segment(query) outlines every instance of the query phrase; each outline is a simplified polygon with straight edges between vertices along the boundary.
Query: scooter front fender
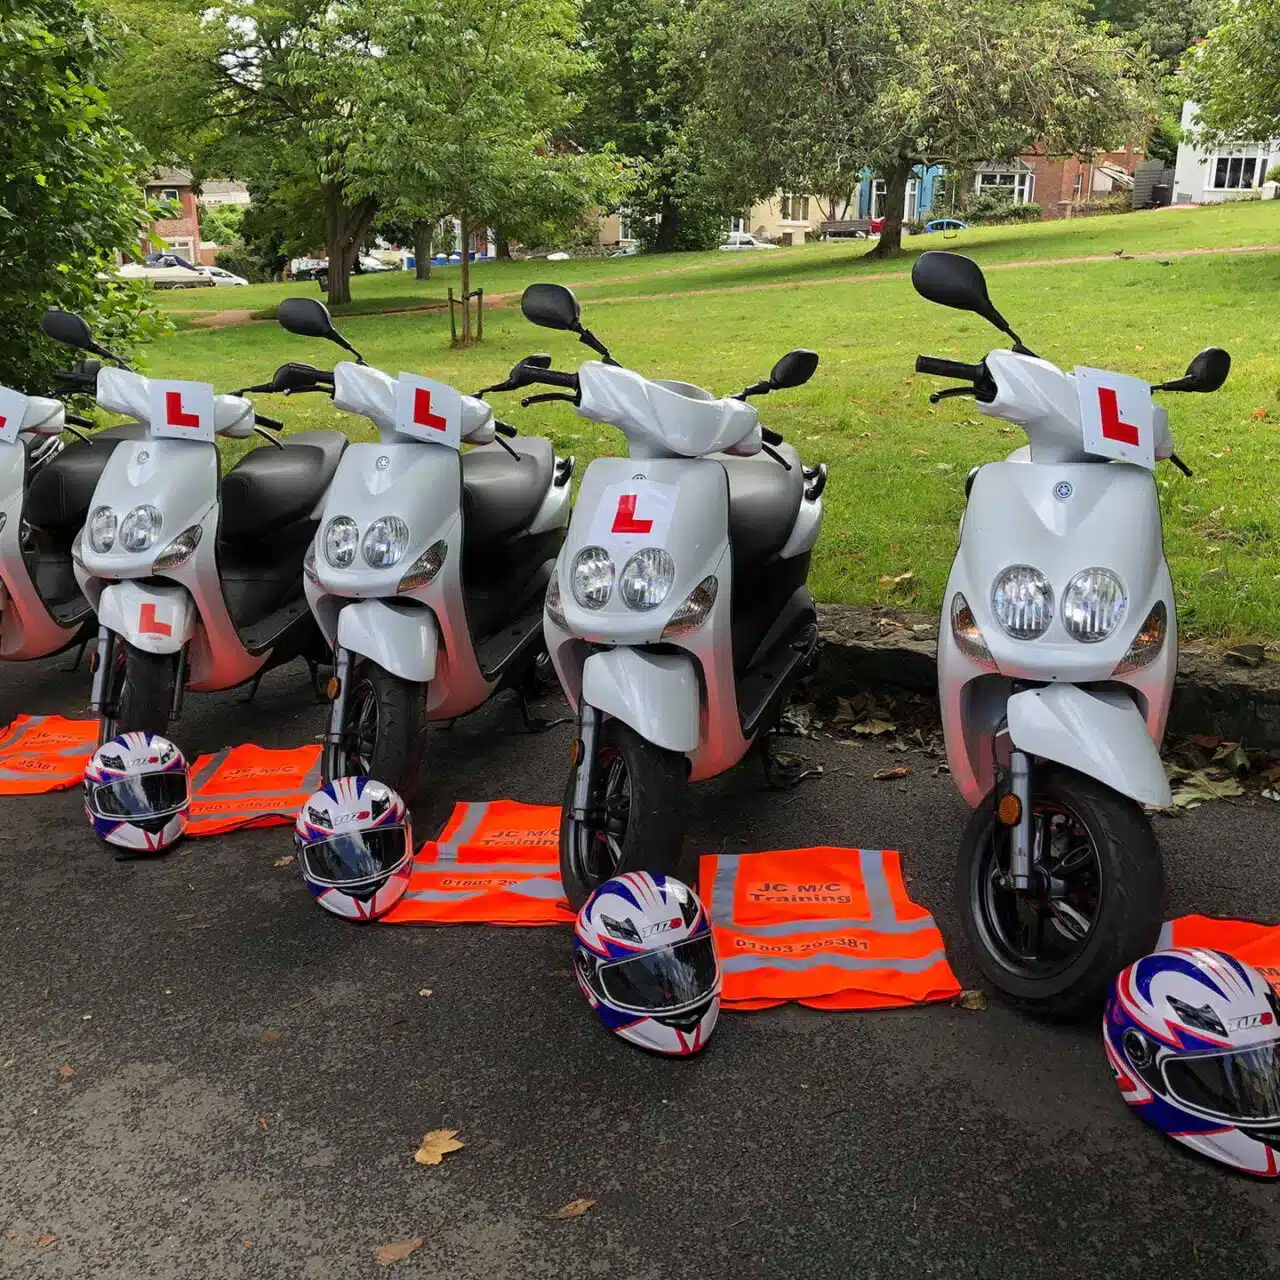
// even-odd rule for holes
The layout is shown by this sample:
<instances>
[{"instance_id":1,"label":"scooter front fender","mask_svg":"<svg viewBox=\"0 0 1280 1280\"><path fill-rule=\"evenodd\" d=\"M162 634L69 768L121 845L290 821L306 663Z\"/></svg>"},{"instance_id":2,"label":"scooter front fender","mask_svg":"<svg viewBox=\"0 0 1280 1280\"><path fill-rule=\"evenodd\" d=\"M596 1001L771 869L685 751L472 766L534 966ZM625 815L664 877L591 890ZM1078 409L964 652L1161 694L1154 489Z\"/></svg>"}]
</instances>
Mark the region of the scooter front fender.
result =
<instances>
[{"instance_id":1,"label":"scooter front fender","mask_svg":"<svg viewBox=\"0 0 1280 1280\"><path fill-rule=\"evenodd\" d=\"M430 610L419 605L408 606L377 599L365 599L344 605L338 615L337 645L353 654L371 661L394 676L409 682L429 683L436 675L439 634L435 616Z\"/></svg>"},{"instance_id":2,"label":"scooter front fender","mask_svg":"<svg viewBox=\"0 0 1280 1280\"><path fill-rule=\"evenodd\" d=\"M1009 697L1006 713L1010 739L1014 747L1033 756L1062 764L1097 780L1141 804L1168 808L1172 803L1169 783L1157 750L1141 713L1132 698L1120 691L1087 691L1075 685L1063 684L1025 690Z\"/></svg>"},{"instance_id":3,"label":"scooter front fender","mask_svg":"<svg viewBox=\"0 0 1280 1280\"><path fill-rule=\"evenodd\" d=\"M583 667L582 701L625 723L647 741L669 750L690 753L698 747L699 736L700 691L695 662L690 654L656 654L632 648L620 647L590 654Z\"/></svg>"},{"instance_id":4,"label":"scooter front fender","mask_svg":"<svg viewBox=\"0 0 1280 1280\"><path fill-rule=\"evenodd\" d=\"M122 637L136 649L153 654L170 654L179 652L191 639L195 631L196 613L194 601L185 587L174 585L159 585L125 581L110 584L103 588L97 606L99 624Z\"/></svg>"}]
</instances>

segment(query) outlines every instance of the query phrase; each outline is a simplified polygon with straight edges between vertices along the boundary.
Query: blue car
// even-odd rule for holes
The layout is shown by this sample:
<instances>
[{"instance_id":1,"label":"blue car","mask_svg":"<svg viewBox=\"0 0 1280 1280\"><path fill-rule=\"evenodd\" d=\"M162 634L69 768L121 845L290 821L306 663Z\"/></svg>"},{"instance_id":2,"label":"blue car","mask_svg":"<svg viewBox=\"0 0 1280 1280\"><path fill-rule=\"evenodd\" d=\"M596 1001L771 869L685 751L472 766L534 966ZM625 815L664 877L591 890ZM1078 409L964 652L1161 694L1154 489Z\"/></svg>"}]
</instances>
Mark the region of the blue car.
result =
<instances>
[{"instance_id":1,"label":"blue car","mask_svg":"<svg viewBox=\"0 0 1280 1280\"><path fill-rule=\"evenodd\" d=\"M924 228L925 233L967 230L969 225L961 220L953 218L942 218L929 221Z\"/></svg>"}]
</instances>

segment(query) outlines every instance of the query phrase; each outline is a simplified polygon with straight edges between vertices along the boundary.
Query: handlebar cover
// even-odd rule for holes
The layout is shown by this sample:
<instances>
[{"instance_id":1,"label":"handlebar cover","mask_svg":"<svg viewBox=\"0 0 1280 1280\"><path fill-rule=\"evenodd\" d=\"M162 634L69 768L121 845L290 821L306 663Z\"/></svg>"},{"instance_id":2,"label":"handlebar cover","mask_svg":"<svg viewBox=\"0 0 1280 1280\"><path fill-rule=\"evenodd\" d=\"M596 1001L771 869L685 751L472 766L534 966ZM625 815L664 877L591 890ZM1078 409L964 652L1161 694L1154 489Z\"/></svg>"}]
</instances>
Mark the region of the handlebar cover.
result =
<instances>
[{"instance_id":1,"label":"handlebar cover","mask_svg":"<svg viewBox=\"0 0 1280 1280\"><path fill-rule=\"evenodd\" d=\"M781 445L784 441L782 434L767 428L761 427L761 437L764 443L773 446Z\"/></svg>"},{"instance_id":2,"label":"handlebar cover","mask_svg":"<svg viewBox=\"0 0 1280 1280\"><path fill-rule=\"evenodd\" d=\"M920 355L916 358L915 369L917 373L964 380L976 383L982 375L982 366L949 360L949 359Z\"/></svg>"}]
</instances>

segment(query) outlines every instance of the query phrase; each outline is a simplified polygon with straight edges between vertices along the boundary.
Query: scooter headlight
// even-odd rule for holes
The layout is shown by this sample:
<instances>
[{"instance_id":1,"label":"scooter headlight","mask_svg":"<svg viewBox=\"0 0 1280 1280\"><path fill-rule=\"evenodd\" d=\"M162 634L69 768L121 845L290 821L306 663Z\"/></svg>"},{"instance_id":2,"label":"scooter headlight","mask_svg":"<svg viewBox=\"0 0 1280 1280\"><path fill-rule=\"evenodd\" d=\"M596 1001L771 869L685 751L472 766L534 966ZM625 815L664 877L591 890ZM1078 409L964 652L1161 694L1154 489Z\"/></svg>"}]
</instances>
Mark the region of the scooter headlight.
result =
<instances>
[{"instance_id":1,"label":"scooter headlight","mask_svg":"<svg viewBox=\"0 0 1280 1280\"><path fill-rule=\"evenodd\" d=\"M358 542L358 529L354 520L346 516L339 516L330 520L324 529L324 549L325 557L331 566L338 568L349 568L355 559Z\"/></svg>"},{"instance_id":2,"label":"scooter headlight","mask_svg":"<svg viewBox=\"0 0 1280 1280\"><path fill-rule=\"evenodd\" d=\"M384 516L374 521L367 530L362 543L362 556L371 568L384 569L394 566L405 555L409 540L409 528L405 521L395 516Z\"/></svg>"},{"instance_id":3,"label":"scooter headlight","mask_svg":"<svg viewBox=\"0 0 1280 1280\"><path fill-rule=\"evenodd\" d=\"M1053 619L1053 592L1049 581L1039 570L1027 565L1013 565L1002 571L993 582L991 594L992 611L998 623L1010 637L1021 640L1032 640L1044 634Z\"/></svg>"},{"instance_id":4,"label":"scooter headlight","mask_svg":"<svg viewBox=\"0 0 1280 1280\"><path fill-rule=\"evenodd\" d=\"M655 546L638 551L627 562L618 579L619 590L625 603L634 610L643 611L651 610L663 603L674 581L675 569L673 558L664 550Z\"/></svg>"},{"instance_id":5,"label":"scooter headlight","mask_svg":"<svg viewBox=\"0 0 1280 1280\"><path fill-rule=\"evenodd\" d=\"M114 545L117 533L118 519L113 510L106 506L100 506L91 513L88 522L88 538L91 549L98 553L105 553L110 551Z\"/></svg>"},{"instance_id":6,"label":"scooter headlight","mask_svg":"<svg viewBox=\"0 0 1280 1280\"><path fill-rule=\"evenodd\" d=\"M712 574L700 582L673 613L662 633L662 640L673 639L695 631L702 626L711 613L718 594L718 579Z\"/></svg>"},{"instance_id":7,"label":"scooter headlight","mask_svg":"<svg viewBox=\"0 0 1280 1280\"><path fill-rule=\"evenodd\" d=\"M556 626L563 630L568 630L568 625L564 613L557 568L553 568L548 584L544 604L544 609L546 614Z\"/></svg>"},{"instance_id":8,"label":"scooter headlight","mask_svg":"<svg viewBox=\"0 0 1280 1280\"><path fill-rule=\"evenodd\" d=\"M1068 633L1075 639L1083 643L1097 643L1109 637L1124 619L1127 608L1127 594L1123 584L1115 574L1104 568L1095 567L1080 572L1072 578L1062 598L1061 609L1063 623Z\"/></svg>"},{"instance_id":9,"label":"scooter headlight","mask_svg":"<svg viewBox=\"0 0 1280 1280\"><path fill-rule=\"evenodd\" d=\"M128 512L120 523L119 536L124 549L130 552L144 552L151 549L157 540L162 524L162 516L158 509L150 505L141 505Z\"/></svg>"},{"instance_id":10,"label":"scooter headlight","mask_svg":"<svg viewBox=\"0 0 1280 1280\"><path fill-rule=\"evenodd\" d=\"M607 550L598 546L589 546L578 552L573 562L571 573L571 588L576 601L581 607L591 610L601 609L611 598L614 582L614 565Z\"/></svg>"},{"instance_id":11,"label":"scooter headlight","mask_svg":"<svg viewBox=\"0 0 1280 1280\"><path fill-rule=\"evenodd\" d=\"M957 592L952 601L950 612L950 623L953 639L961 652L971 660L995 671L996 665L972 610L963 594Z\"/></svg>"},{"instance_id":12,"label":"scooter headlight","mask_svg":"<svg viewBox=\"0 0 1280 1280\"><path fill-rule=\"evenodd\" d=\"M1168 615L1164 601L1158 601L1147 616L1124 656L1115 668L1113 674L1118 676L1142 669L1154 662L1163 648L1168 628Z\"/></svg>"}]
</instances>

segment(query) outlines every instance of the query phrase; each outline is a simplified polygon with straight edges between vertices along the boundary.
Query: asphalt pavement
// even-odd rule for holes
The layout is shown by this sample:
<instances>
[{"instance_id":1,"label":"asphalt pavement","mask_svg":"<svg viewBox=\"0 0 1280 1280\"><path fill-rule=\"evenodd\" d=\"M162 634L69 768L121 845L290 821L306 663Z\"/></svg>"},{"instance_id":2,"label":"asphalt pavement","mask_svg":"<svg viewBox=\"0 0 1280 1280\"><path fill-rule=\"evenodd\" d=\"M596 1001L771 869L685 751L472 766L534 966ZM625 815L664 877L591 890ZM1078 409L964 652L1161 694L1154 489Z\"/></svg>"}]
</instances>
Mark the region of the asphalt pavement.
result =
<instances>
[{"instance_id":1,"label":"asphalt pavement","mask_svg":"<svg viewBox=\"0 0 1280 1280\"><path fill-rule=\"evenodd\" d=\"M1200 1161L1138 1122L1115 1091L1095 1027L1046 1027L999 1006L842 1014L792 1009L724 1016L708 1050L693 1061L654 1059L610 1036L593 1019L572 978L567 930L351 926L318 910L299 882L287 827L192 842L155 861L117 862L95 841L74 793L0 800L0 1277L136 1280L394 1276L645 1280L880 1277L1267 1277L1280 1275L1277 1189ZM965 807L925 755L807 738L787 745L826 768L788 793L767 790L755 764L693 790L689 838L700 850L734 852L830 844L901 849L912 895L936 914L961 982L977 985L950 907L950 876ZM1156 821L1168 866L1171 911L1280 918L1275 866L1280 804L1244 799ZM514 702L505 699L430 741L429 798L413 814L419 836L437 831L455 799L560 800L570 731L526 734ZM242 741L291 746L315 739L325 719L299 666L271 675L251 705L240 694L192 695L175 737L189 755ZM89 676L62 672L66 658L0 670L0 724L22 711L83 714ZM431 1168L411 1158L424 1132L457 1128L465 1147ZM420 1237L420 1247L384 1271L373 1247ZM578 1197L596 1201L583 1217L554 1221L549 1214ZM907 763L914 772L902 781L872 782L876 768Z\"/></svg>"}]
</instances>

